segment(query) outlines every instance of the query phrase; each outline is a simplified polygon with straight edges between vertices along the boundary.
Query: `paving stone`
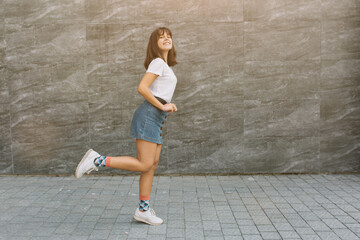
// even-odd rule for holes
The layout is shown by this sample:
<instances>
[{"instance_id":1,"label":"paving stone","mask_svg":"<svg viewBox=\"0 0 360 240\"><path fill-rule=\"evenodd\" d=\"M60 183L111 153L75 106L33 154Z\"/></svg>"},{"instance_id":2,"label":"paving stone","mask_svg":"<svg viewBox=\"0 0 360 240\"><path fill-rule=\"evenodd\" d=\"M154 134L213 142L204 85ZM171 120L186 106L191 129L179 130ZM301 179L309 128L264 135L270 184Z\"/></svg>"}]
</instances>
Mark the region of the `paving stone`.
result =
<instances>
[{"instance_id":1,"label":"paving stone","mask_svg":"<svg viewBox=\"0 0 360 240\"><path fill-rule=\"evenodd\" d=\"M274 226L269 224L270 225L257 225L258 230L261 232L266 232L271 231L275 232L276 230Z\"/></svg>"},{"instance_id":2,"label":"paving stone","mask_svg":"<svg viewBox=\"0 0 360 240\"><path fill-rule=\"evenodd\" d=\"M255 226L254 222L250 219L236 219L237 224L240 226Z\"/></svg>"},{"instance_id":3,"label":"paving stone","mask_svg":"<svg viewBox=\"0 0 360 240\"><path fill-rule=\"evenodd\" d=\"M355 219L349 216L338 216L336 217L341 223L346 224L354 224L358 223Z\"/></svg>"},{"instance_id":4,"label":"paving stone","mask_svg":"<svg viewBox=\"0 0 360 240\"><path fill-rule=\"evenodd\" d=\"M89 237L89 235L85 235L83 236L77 235L79 236L71 236L70 235L69 240L87 240ZM109 237L108 240L110 239Z\"/></svg>"},{"instance_id":5,"label":"paving stone","mask_svg":"<svg viewBox=\"0 0 360 240\"><path fill-rule=\"evenodd\" d=\"M227 240L242 240L244 239L240 236L224 236L224 239Z\"/></svg>"},{"instance_id":6,"label":"paving stone","mask_svg":"<svg viewBox=\"0 0 360 240\"><path fill-rule=\"evenodd\" d=\"M185 229L179 228L168 228L167 231L166 237L167 235L167 237L171 237L184 238L185 236Z\"/></svg>"},{"instance_id":7,"label":"paving stone","mask_svg":"<svg viewBox=\"0 0 360 240\"><path fill-rule=\"evenodd\" d=\"M284 239L300 239L300 236L294 231L279 231L280 236Z\"/></svg>"},{"instance_id":8,"label":"paving stone","mask_svg":"<svg viewBox=\"0 0 360 240\"><path fill-rule=\"evenodd\" d=\"M353 232L359 234L360 234L360 223L352 223L348 224L345 224L347 227L349 229Z\"/></svg>"},{"instance_id":9,"label":"paving stone","mask_svg":"<svg viewBox=\"0 0 360 240\"><path fill-rule=\"evenodd\" d=\"M54 233L57 234L69 234L73 232L76 227L76 225L75 224L67 223L63 222L65 223L63 223L56 229Z\"/></svg>"},{"instance_id":10,"label":"paving stone","mask_svg":"<svg viewBox=\"0 0 360 240\"><path fill-rule=\"evenodd\" d=\"M315 232L312 228L308 227L298 227L300 228L295 228L296 232L301 235L315 235Z\"/></svg>"},{"instance_id":11,"label":"paving stone","mask_svg":"<svg viewBox=\"0 0 360 240\"><path fill-rule=\"evenodd\" d=\"M184 228L185 226L184 220L170 220L170 218L167 222L167 226L170 228Z\"/></svg>"},{"instance_id":12,"label":"paving stone","mask_svg":"<svg viewBox=\"0 0 360 240\"><path fill-rule=\"evenodd\" d=\"M204 235L205 237L212 236L221 236L222 238L223 234L222 231L218 230L204 230Z\"/></svg>"},{"instance_id":13,"label":"paving stone","mask_svg":"<svg viewBox=\"0 0 360 240\"><path fill-rule=\"evenodd\" d=\"M261 235L243 235L243 239L246 240L262 240L262 239Z\"/></svg>"},{"instance_id":14,"label":"paving stone","mask_svg":"<svg viewBox=\"0 0 360 240\"><path fill-rule=\"evenodd\" d=\"M328 227L332 229L339 228L345 228L347 227L338 220L334 218L325 218L327 219L322 219L322 220Z\"/></svg>"},{"instance_id":15,"label":"paving stone","mask_svg":"<svg viewBox=\"0 0 360 240\"><path fill-rule=\"evenodd\" d=\"M169 227L165 224L161 224L163 225L153 226L149 227L148 232L149 235L157 235L161 234L165 235L167 230L167 227Z\"/></svg>"},{"instance_id":16,"label":"paving stone","mask_svg":"<svg viewBox=\"0 0 360 240\"><path fill-rule=\"evenodd\" d=\"M275 228L279 231L289 231L293 230L293 227L289 224L291 223L285 222L281 222L283 223L274 223Z\"/></svg>"},{"instance_id":17,"label":"paving stone","mask_svg":"<svg viewBox=\"0 0 360 240\"><path fill-rule=\"evenodd\" d=\"M194 228L199 229L199 228L203 229L201 220L200 222L198 221L186 221L185 224L185 229Z\"/></svg>"},{"instance_id":18,"label":"paving stone","mask_svg":"<svg viewBox=\"0 0 360 240\"><path fill-rule=\"evenodd\" d=\"M322 240L340 240L340 239L334 232L330 231L318 231L317 233Z\"/></svg>"},{"instance_id":19,"label":"paving stone","mask_svg":"<svg viewBox=\"0 0 360 240\"><path fill-rule=\"evenodd\" d=\"M227 235L239 236L241 235L240 230L237 228L232 228L228 229L222 229L222 231L225 237Z\"/></svg>"},{"instance_id":20,"label":"paving stone","mask_svg":"<svg viewBox=\"0 0 360 240\"><path fill-rule=\"evenodd\" d=\"M186 239L204 239L204 234L202 229L186 229L185 231L185 235Z\"/></svg>"},{"instance_id":21,"label":"paving stone","mask_svg":"<svg viewBox=\"0 0 360 240\"><path fill-rule=\"evenodd\" d=\"M282 239L278 232L261 232L261 235L264 240L273 240Z\"/></svg>"},{"instance_id":22,"label":"paving stone","mask_svg":"<svg viewBox=\"0 0 360 240\"><path fill-rule=\"evenodd\" d=\"M206 235L205 240L223 240L225 239L221 236L207 236Z\"/></svg>"},{"instance_id":23,"label":"paving stone","mask_svg":"<svg viewBox=\"0 0 360 240\"><path fill-rule=\"evenodd\" d=\"M341 238L339 239L348 240L357 240L359 239L358 236L356 236L353 232L348 229L333 229L333 231Z\"/></svg>"},{"instance_id":24,"label":"paving stone","mask_svg":"<svg viewBox=\"0 0 360 240\"><path fill-rule=\"evenodd\" d=\"M146 239L149 240L165 240L166 238L166 236L162 235L148 235Z\"/></svg>"},{"instance_id":25,"label":"paving stone","mask_svg":"<svg viewBox=\"0 0 360 240\"><path fill-rule=\"evenodd\" d=\"M257 234L259 233L257 228L255 227L257 226L239 226L240 230L243 236L244 235L252 235Z\"/></svg>"},{"instance_id":26,"label":"paving stone","mask_svg":"<svg viewBox=\"0 0 360 240\"><path fill-rule=\"evenodd\" d=\"M238 228L238 225L235 223L221 223L221 229L229 229Z\"/></svg>"},{"instance_id":27,"label":"paving stone","mask_svg":"<svg viewBox=\"0 0 360 240\"><path fill-rule=\"evenodd\" d=\"M202 221L202 223L204 230L219 230L221 229L220 224L218 221Z\"/></svg>"},{"instance_id":28,"label":"paving stone","mask_svg":"<svg viewBox=\"0 0 360 240\"><path fill-rule=\"evenodd\" d=\"M321 238L317 235L302 235L301 238L303 240L321 240Z\"/></svg>"},{"instance_id":29,"label":"paving stone","mask_svg":"<svg viewBox=\"0 0 360 240\"><path fill-rule=\"evenodd\" d=\"M323 232L330 231L330 229L324 222L320 221L309 221L308 223L311 228L315 231L319 231Z\"/></svg>"}]
</instances>

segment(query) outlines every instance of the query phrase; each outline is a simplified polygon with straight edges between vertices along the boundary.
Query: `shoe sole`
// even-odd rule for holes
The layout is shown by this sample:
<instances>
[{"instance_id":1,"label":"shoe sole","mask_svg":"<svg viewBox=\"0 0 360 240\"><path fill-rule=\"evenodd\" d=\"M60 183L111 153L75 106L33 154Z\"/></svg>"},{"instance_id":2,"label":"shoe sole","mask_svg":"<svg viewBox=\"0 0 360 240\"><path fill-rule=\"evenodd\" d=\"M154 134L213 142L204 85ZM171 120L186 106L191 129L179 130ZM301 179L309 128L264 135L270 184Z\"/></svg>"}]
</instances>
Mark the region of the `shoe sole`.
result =
<instances>
[{"instance_id":1,"label":"shoe sole","mask_svg":"<svg viewBox=\"0 0 360 240\"><path fill-rule=\"evenodd\" d=\"M93 150L91 149L89 149L84 156L78 165L75 172L75 177L78 178L82 178L80 177L82 176L78 177L78 171L80 166L85 160Z\"/></svg>"},{"instance_id":2,"label":"shoe sole","mask_svg":"<svg viewBox=\"0 0 360 240\"><path fill-rule=\"evenodd\" d=\"M138 221L146 223L152 225L160 225L163 223L152 223L147 221L147 220L140 218L135 215L134 214L134 219L136 219Z\"/></svg>"}]
</instances>

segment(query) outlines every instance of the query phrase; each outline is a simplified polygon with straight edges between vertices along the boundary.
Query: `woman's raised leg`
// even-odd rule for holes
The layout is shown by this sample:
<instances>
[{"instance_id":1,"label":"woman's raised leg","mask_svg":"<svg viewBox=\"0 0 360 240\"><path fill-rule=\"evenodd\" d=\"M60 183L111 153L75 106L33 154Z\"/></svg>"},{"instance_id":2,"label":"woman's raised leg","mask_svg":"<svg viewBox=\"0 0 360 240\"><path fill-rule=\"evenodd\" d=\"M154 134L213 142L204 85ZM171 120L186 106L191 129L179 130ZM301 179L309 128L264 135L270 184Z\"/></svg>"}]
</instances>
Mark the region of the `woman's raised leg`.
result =
<instances>
[{"instance_id":1,"label":"woman's raised leg","mask_svg":"<svg viewBox=\"0 0 360 240\"><path fill-rule=\"evenodd\" d=\"M110 157L110 161L108 166L112 168L122 169L124 170L142 172L146 172L152 169L155 160L157 147L158 144L140 139L136 139L137 151L137 158L136 158L129 156L114 157Z\"/></svg>"},{"instance_id":2,"label":"woman's raised leg","mask_svg":"<svg viewBox=\"0 0 360 240\"><path fill-rule=\"evenodd\" d=\"M108 157L103 156L91 149L86 152L82 159L79 163L76 169L75 174L76 178L81 178L85 173L89 173L94 170L98 170L99 167L108 167L126 170L130 171L143 172L147 172L151 170L154 164L156 153L157 146L158 144L140 139L136 139L137 149L137 158L129 156L114 157L106 156Z\"/></svg>"}]
</instances>

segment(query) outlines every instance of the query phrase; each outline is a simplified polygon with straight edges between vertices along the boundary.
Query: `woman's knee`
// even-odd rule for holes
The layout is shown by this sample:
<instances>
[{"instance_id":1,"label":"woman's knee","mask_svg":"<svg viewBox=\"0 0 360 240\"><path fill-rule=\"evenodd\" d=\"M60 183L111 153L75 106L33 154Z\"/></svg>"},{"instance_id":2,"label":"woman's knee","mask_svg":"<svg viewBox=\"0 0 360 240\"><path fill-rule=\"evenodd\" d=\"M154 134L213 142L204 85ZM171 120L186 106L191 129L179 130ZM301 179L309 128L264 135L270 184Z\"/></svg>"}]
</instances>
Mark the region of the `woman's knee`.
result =
<instances>
[{"instance_id":1,"label":"woman's knee","mask_svg":"<svg viewBox=\"0 0 360 240\"><path fill-rule=\"evenodd\" d=\"M144 162L142 165L142 172L147 172L153 169L154 164L150 162Z\"/></svg>"},{"instance_id":2,"label":"woman's knee","mask_svg":"<svg viewBox=\"0 0 360 240\"><path fill-rule=\"evenodd\" d=\"M157 167L159 162L160 161L155 161L151 164L147 163L148 164L143 164L143 170L142 172L154 171Z\"/></svg>"},{"instance_id":3,"label":"woman's knee","mask_svg":"<svg viewBox=\"0 0 360 240\"><path fill-rule=\"evenodd\" d=\"M155 170L157 168L159 161L154 161L153 166L152 164L152 169Z\"/></svg>"}]
</instances>

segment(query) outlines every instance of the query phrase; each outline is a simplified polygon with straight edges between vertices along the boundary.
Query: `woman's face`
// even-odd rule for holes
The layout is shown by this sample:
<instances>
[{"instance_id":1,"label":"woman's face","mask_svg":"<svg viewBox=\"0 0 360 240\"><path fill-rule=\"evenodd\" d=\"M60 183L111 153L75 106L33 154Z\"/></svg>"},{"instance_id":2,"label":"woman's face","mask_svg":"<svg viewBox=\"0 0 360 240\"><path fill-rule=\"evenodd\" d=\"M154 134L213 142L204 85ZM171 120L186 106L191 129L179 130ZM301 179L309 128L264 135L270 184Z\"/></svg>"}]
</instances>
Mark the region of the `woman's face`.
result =
<instances>
[{"instance_id":1,"label":"woman's face","mask_svg":"<svg viewBox=\"0 0 360 240\"><path fill-rule=\"evenodd\" d=\"M161 51L168 51L172 49L172 40L170 35L168 35L165 31L164 33L160 35L157 44L158 42L158 46Z\"/></svg>"}]
</instances>

